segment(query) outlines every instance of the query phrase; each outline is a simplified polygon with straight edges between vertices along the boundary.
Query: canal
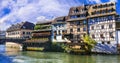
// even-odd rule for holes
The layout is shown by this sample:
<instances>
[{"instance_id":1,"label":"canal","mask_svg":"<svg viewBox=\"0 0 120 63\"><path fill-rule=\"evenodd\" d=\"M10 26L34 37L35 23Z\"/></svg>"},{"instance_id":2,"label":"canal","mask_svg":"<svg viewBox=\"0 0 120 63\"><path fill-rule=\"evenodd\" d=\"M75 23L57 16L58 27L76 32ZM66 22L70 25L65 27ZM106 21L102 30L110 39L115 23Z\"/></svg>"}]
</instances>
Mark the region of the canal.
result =
<instances>
[{"instance_id":1,"label":"canal","mask_svg":"<svg viewBox=\"0 0 120 63\"><path fill-rule=\"evenodd\" d=\"M72 55L64 53L54 52L36 52L28 51L24 52L10 51L5 52L4 49L5 51L5 46L3 45L1 46L0 47L0 63L119 63L120 61L120 56L118 55Z\"/></svg>"}]
</instances>

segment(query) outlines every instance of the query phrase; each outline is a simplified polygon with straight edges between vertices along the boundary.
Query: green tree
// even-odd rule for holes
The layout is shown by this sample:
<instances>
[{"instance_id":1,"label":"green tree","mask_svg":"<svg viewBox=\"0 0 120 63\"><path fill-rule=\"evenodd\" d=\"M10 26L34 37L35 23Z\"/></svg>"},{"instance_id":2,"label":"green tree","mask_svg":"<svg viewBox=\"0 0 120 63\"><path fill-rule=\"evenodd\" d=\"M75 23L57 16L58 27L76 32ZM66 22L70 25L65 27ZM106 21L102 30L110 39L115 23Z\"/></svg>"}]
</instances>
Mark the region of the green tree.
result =
<instances>
[{"instance_id":1,"label":"green tree","mask_svg":"<svg viewBox=\"0 0 120 63\"><path fill-rule=\"evenodd\" d=\"M85 46L86 51L91 52L91 49L98 43L96 41L89 36L87 35L86 34L84 38L83 36L83 40L86 45Z\"/></svg>"}]
</instances>

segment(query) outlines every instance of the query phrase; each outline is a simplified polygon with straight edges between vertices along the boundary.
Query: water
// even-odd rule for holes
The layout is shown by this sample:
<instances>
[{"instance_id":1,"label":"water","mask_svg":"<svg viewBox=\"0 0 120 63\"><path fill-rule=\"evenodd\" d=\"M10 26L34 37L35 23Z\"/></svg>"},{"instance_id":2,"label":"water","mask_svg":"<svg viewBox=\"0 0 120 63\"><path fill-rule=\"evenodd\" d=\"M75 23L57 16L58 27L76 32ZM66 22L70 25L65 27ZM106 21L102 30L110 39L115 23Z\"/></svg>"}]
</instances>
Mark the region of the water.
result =
<instances>
[{"instance_id":1,"label":"water","mask_svg":"<svg viewBox=\"0 0 120 63\"><path fill-rule=\"evenodd\" d=\"M14 51L10 52L4 52L0 54L0 63L119 63L120 61L120 56L118 55L72 55L64 53L52 52L31 52L33 51L21 52Z\"/></svg>"}]
</instances>

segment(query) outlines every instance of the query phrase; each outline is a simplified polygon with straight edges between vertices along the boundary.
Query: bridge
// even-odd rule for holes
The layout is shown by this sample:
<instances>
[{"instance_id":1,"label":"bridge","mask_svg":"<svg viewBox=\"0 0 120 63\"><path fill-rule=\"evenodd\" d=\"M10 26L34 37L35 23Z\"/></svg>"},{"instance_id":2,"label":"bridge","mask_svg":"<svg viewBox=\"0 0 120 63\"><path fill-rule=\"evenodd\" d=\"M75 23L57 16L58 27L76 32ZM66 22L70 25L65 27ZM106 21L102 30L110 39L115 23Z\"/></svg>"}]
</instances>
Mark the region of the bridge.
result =
<instances>
[{"instance_id":1,"label":"bridge","mask_svg":"<svg viewBox=\"0 0 120 63\"><path fill-rule=\"evenodd\" d=\"M19 50L22 50L23 44L23 42L27 39L23 38L0 38L0 44L5 44L6 48L13 48L11 49L15 48ZM8 51L8 50L7 49L7 51Z\"/></svg>"},{"instance_id":2,"label":"bridge","mask_svg":"<svg viewBox=\"0 0 120 63\"><path fill-rule=\"evenodd\" d=\"M5 44L6 42L10 42L22 44L26 39L24 38L0 38L0 44Z\"/></svg>"}]
</instances>

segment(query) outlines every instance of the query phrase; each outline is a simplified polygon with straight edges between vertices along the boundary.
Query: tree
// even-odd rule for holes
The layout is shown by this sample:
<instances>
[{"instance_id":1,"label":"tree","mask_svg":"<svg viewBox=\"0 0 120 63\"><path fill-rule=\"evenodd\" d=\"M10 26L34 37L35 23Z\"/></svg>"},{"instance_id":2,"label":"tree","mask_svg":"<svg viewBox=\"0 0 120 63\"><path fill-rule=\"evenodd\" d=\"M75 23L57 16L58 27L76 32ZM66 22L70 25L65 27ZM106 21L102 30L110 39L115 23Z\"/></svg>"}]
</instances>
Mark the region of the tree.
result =
<instances>
[{"instance_id":1,"label":"tree","mask_svg":"<svg viewBox=\"0 0 120 63\"><path fill-rule=\"evenodd\" d=\"M98 43L96 41L89 36L87 35L86 34L83 38L84 43L86 44L85 47L86 51L91 52L91 49Z\"/></svg>"}]
</instances>

